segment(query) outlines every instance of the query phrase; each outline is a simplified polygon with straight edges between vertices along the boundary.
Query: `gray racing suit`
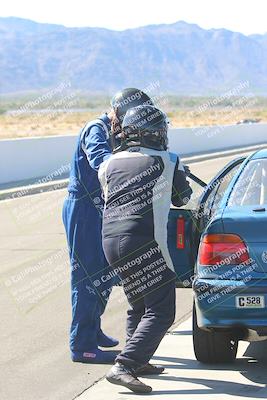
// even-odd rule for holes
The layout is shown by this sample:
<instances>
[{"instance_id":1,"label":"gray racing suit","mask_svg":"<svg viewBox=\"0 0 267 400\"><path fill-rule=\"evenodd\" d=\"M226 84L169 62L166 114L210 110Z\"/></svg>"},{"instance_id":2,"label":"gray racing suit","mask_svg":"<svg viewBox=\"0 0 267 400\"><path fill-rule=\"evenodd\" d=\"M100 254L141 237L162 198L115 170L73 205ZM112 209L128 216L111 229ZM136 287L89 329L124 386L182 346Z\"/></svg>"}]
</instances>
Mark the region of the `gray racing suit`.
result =
<instances>
[{"instance_id":1,"label":"gray racing suit","mask_svg":"<svg viewBox=\"0 0 267 400\"><path fill-rule=\"evenodd\" d=\"M167 245L167 228L168 216L171 202L178 207L184 204L190 199L192 191L186 178L184 168L177 155L169 152L137 147L132 147L127 150L112 155L108 160L101 164L98 175L104 193L105 205L103 216L103 246L106 257L112 267L115 274L119 276L130 306L127 321L127 342L125 347L115 360L134 369L146 364L155 352L160 342L175 318L175 282L176 276Z\"/></svg>"}]
</instances>

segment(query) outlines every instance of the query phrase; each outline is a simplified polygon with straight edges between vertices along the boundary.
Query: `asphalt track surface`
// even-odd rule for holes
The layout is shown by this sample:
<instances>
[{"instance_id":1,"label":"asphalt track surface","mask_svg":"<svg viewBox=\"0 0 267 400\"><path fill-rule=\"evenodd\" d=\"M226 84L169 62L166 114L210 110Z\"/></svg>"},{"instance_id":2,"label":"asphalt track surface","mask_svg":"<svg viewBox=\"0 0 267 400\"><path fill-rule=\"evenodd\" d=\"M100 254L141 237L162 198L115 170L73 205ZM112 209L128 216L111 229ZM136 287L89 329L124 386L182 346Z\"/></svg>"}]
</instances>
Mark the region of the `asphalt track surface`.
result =
<instances>
[{"instance_id":1,"label":"asphalt track surface","mask_svg":"<svg viewBox=\"0 0 267 400\"><path fill-rule=\"evenodd\" d=\"M64 189L0 202L0 219L1 223L0 242L1 267L0 274L0 296L1 312L0 335L1 350L0 357L0 400L72 400L103 377L109 366L103 365L88 365L71 362L68 347L68 334L71 315L69 281L69 267L64 230L61 220L61 208L66 193ZM121 340L117 350L123 346L127 304L120 288L115 288L103 318L102 324L104 331ZM230 156L191 164L191 171L205 181L209 181L226 163L237 156ZM190 289L177 289L177 306L176 325L190 316L192 301L192 293Z\"/></svg>"}]
</instances>

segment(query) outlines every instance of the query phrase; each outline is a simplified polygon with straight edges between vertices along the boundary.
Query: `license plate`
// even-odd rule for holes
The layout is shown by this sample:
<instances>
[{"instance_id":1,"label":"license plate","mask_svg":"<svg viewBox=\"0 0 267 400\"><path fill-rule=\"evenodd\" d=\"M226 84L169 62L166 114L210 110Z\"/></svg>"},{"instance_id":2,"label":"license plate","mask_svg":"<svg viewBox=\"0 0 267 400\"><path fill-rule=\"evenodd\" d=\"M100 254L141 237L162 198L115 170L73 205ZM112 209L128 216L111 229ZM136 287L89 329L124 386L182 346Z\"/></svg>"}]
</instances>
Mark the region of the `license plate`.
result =
<instances>
[{"instance_id":1,"label":"license plate","mask_svg":"<svg viewBox=\"0 0 267 400\"><path fill-rule=\"evenodd\" d=\"M265 300L264 296L236 296L236 307L239 308L253 309L254 308L264 308L265 306Z\"/></svg>"}]
</instances>

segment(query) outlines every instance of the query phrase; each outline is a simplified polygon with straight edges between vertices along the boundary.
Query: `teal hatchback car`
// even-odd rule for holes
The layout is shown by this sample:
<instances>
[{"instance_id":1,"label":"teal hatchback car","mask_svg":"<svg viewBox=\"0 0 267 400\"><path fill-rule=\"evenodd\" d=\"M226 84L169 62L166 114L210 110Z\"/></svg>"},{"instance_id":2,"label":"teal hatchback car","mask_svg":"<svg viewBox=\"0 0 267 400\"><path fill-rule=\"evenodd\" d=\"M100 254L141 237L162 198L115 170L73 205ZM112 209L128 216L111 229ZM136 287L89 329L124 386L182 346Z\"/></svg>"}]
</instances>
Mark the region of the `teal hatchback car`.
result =
<instances>
[{"instance_id":1,"label":"teal hatchback car","mask_svg":"<svg viewBox=\"0 0 267 400\"><path fill-rule=\"evenodd\" d=\"M186 209L171 208L168 229L168 245L176 269L178 286L193 287L194 298L193 313L193 335L194 349L197 360L204 363L216 363L231 362L235 360L239 340L256 341L267 339L267 149L256 152L248 157L240 157L229 163L207 186L192 175L194 182L200 182L199 191L194 190L196 202L190 200Z\"/></svg>"}]
</instances>

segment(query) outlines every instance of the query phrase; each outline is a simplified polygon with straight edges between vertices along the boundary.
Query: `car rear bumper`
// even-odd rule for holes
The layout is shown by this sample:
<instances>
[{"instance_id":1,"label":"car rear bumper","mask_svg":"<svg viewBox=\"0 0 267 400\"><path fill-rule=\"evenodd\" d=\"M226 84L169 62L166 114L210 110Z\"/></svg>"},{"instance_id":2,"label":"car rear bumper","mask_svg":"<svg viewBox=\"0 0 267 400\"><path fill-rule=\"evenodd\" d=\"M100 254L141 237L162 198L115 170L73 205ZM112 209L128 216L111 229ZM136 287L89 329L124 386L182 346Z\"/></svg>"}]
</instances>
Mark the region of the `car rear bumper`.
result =
<instances>
[{"instance_id":1,"label":"car rear bumper","mask_svg":"<svg viewBox=\"0 0 267 400\"><path fill-rule=\"evenodd\" d=\"M267 333L267 279L256 280L254 279L248 282L233 280L200 279L196 278L193 284L197 315L198 326L202 328L242 328L254 330L261 334ZM265 308L241 309L236 307L236 295L260 295L265 297Z\"/></svg>"}]
</instances>

